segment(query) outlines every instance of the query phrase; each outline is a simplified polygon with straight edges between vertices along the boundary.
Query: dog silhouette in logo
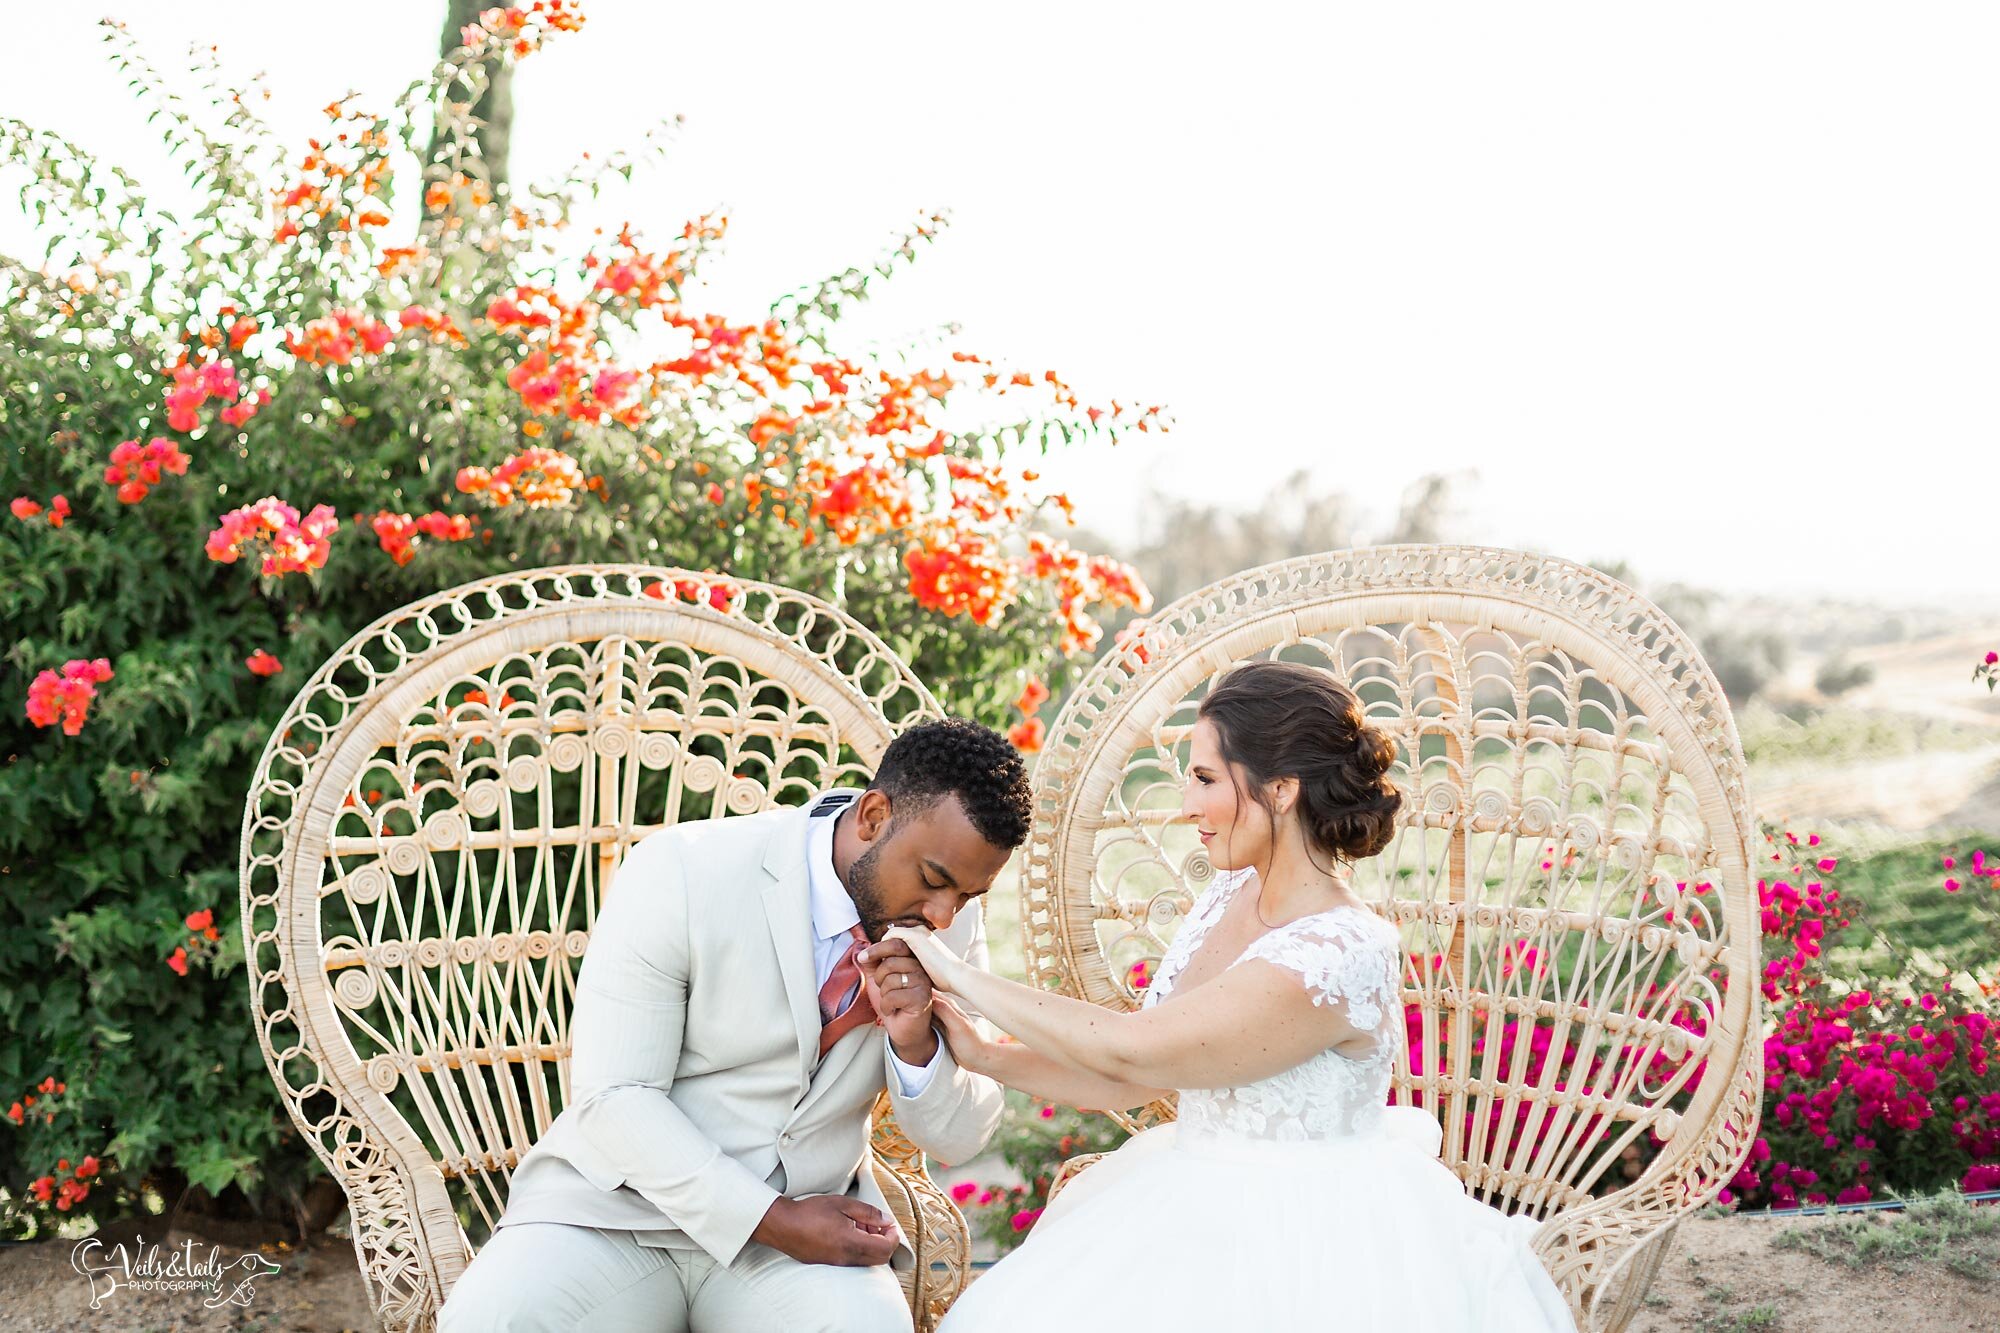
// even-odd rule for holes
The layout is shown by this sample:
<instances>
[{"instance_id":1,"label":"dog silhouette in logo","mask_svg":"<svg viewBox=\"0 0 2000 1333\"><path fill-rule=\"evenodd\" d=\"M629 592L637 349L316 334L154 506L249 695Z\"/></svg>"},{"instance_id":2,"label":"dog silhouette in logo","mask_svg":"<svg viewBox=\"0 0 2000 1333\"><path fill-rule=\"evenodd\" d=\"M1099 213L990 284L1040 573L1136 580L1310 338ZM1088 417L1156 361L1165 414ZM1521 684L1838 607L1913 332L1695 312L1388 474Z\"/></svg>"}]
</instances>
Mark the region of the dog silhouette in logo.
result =
<instances>
[{"instance_id":1,"label":"dog silhouette in logo","mask_svg":"<svg viewBox=\"0 0 2000 1333\"><path fill-rule=\"evenodd\" d=\"M282 1267L256 1252L246 1254L221 1270L215 1293L205 1304L205 1308L214 1309L227 1304L247 1307L254 1295L253 1284L259 1279L282 1271Z\"/></svg>"}]
</instances>

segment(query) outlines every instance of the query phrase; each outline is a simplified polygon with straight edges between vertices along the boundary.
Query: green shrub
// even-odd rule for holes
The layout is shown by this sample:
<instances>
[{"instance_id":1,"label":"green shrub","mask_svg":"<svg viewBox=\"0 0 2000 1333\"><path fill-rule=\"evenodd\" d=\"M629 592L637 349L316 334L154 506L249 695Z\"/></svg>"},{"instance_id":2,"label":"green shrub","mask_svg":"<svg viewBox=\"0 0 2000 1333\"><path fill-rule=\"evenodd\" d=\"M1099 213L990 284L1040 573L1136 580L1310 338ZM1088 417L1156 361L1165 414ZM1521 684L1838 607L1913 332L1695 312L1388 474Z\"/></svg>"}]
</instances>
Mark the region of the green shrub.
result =
<instances>
[{"instance_id":1,"label":"green shrub","mask_svg":"<svg viewBox=\"0 0 2000 1333\"><path fill-rule=\"evenodd\" d=\"M878 630L956 712L1002 726L1030 673L1060 686L1098 634L1092 610L1146 605L1136 574L1043 532L1068 510L1009 460L1015 448L1159 425L1158 413L1085 407L1052 372L1017 372L963 352L860 353L843 347L840 315L934 240L940 221L925 218L873 267L852 269L738 322L682 304L725 231L721 219L697 219L661 249L568 226L572 209L624 162L510 199L459 169L467 135L441 94L473 58L461 51L380 116L339 104L319 145L288 155L211 69L189 115L114 25L107 40L207 202L180 224L158 212L129 177L42 130L0 121L7 173L48 238L39 262L0 258L0 492L16 501L0 525L0 610L8 630L0 727L0 1106L0 1230L29 1235L55 1218L130 1209L141 1190L290 1219L316 1166L282 1111L248 1027L236 902L241 807L256 758L295 687L344 640L389 610L436 589L500 571L569 562L639 562L787 584L824 596ZM265 515L288 527L289 552L269 546Z\"/></svg>"}]
</instances>

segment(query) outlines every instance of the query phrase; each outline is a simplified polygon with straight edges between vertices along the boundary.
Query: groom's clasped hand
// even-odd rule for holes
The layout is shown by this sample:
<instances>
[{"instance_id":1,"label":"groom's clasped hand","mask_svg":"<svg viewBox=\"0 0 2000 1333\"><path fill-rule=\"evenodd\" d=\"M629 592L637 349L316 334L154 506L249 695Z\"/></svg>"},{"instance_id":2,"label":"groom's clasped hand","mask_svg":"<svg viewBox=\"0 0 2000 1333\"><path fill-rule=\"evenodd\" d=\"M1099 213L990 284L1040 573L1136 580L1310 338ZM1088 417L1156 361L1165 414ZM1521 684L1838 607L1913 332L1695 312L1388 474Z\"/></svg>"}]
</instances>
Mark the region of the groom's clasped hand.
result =
<instances>
[{"instance_id":1,"label":"groom's clasped hand","mask_svg":"<svg viewBox=\"0 0 2000 1333\"><path fill-rule=\"evenodd\" d=\"M898 927L860 952L856 957L869 1000L897 1056L911 1065L924 1066L935 1056L938 1038L932 1026L934 990L932 979L919 960L910 940L901 936L916 936L918 932Z\"/></svg>"}]
</instances>

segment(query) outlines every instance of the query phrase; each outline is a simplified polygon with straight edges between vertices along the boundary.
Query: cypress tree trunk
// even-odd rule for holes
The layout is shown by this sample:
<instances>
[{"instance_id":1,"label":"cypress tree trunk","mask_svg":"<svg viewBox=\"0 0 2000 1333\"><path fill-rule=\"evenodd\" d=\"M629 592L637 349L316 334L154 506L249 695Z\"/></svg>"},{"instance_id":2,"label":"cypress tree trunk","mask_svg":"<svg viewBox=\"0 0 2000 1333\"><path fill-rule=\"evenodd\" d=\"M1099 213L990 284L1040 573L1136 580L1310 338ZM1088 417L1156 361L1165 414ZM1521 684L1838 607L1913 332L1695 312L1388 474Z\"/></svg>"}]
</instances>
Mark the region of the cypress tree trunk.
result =
<instances>
[{"instance_id":1,"label":"cypress tree trunk","mask_svg":"<svg viewBox=\"0 0 2000 1333\"><path fill-rule=\"evenodd\" d=\"M513 110L511 91L512 69L507 62L496 56L481 63L486 77L485 89L472 104L471 113L475 121L471 146L475 157L464 165L469 173L482 175L497 193L507 182L510 133ZM445 56L463 44L460 36L462 28L477 23L482 12L495 6L488 0L447 0L439 54ZM461 81L452 90L456 96L469 97L472 90Z\"/></svg>"}]
</instances>

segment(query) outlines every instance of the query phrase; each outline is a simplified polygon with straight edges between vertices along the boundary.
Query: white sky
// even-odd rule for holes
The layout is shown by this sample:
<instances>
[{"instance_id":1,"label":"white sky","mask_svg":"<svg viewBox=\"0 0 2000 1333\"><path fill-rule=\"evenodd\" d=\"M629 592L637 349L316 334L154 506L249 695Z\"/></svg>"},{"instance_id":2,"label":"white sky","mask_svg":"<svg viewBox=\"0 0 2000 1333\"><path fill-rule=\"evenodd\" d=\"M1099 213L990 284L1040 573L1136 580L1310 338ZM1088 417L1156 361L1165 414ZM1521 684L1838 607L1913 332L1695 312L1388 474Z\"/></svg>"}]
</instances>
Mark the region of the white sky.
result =
<instances>
[{"instance_id":1,"label":"white sky","mask_svg":"<svg viewBox=\"0 0 2000 1333\"><path fill-rule=\"evenodd\" d=\"M1086 397L1168 402L1178 429L1054 462L1086 523L1122 536L1135 526L1139 483L1246 504L1303 462L1386 525L1405 486L1431 470L1462 475L1456 538L1527 546L1732 590L1999 604L2000 417L2000 8L1989 4L1202 4L683 4L592 0L587 29L524 63L516 82L515 180L550 176L586 151L635 145L650 122L683 112L689 123L665 167L611 209L664 242L686 217L721 204L733 216L728 255L710 270L709 305L747 315L779 292L865 258L920 209L950 207L955 224L865 319L871 337L961 321L965 347L1063 373ZM353 88L382 108L434 55L442 0L348 0L337 7L214 0L115 8L168 70L194 40L219 42L228 68L271 74L267 119L296 139L312 131L320 106ZM168 189L172 178L133 100L103 60L93 10L1 0L0 111L70 136ZM19 250L23 223L0 198L0 245Z\"/></svg>"}]
</instances>

